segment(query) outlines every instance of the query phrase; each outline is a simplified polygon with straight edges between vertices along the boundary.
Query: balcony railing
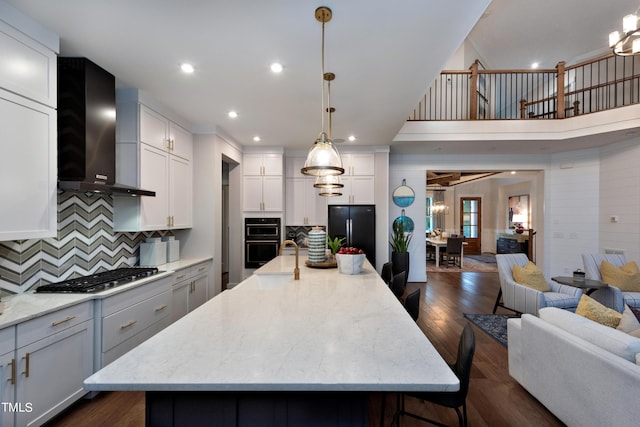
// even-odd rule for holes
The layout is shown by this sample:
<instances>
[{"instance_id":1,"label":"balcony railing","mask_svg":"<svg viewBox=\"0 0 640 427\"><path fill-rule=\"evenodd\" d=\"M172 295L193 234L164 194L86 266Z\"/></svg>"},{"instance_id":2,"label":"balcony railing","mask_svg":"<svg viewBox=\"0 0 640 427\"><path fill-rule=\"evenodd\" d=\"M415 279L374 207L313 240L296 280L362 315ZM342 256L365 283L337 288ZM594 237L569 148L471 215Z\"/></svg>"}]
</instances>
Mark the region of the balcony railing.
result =
<instances>
[{"instance_id":1,"label":"balcony railing","mask_svg":"<svg viewBox=\"0 0 640 427\"><path fill-rule=\"evenodd\" d=\"M560 61L555 69L541 70L484 70L478 60L467 71L443 71L432 85L409 117L411 121L542 119L561 119L640 103L640 56L621 57L610 54L567 67Z\"/></svg>"}]
</instances>

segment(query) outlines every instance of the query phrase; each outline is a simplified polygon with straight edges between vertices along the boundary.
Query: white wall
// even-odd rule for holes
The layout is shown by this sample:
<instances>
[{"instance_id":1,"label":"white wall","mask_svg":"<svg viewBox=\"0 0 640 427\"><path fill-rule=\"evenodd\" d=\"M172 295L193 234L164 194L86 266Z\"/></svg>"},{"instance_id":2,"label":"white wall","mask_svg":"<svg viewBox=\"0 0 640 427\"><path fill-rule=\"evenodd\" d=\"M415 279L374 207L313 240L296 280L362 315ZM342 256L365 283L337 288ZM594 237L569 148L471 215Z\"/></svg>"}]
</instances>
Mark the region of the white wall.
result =
<instances>
[{"instance_id":1,"label":"white wall","mask_svg":"<svg viewBox=\"0 0 640 427\"><path fill-rule=\"evenodd\" d=\"M236 145L220 135L213 133L194 133L194 153L193 158L194 186L193 190L194 198L193 229L180 231L176 233L181 243L181 258L213 256L213 270L210 278L209 297L213 297L221 291L222 255L222 213L221 209L222 201L222 162L223 156L238 163L241 161L241 153ZM229 222L230 232L229 264L230 273L229 282L233 280L231 273L234 269L235 264L240 262L241 240L233 238L234 234L240 225L238 189L240 184L235 168L229 172L230 206Z\"/></svg>"},{"instance_id":2,"label":"white wall","mask_svg":"<svg viewBox=\"0 0 640 427\"><path fill-rule=\"evenodd\" d=\"M582 268L581 253L586 252L598 252L599 238L599 150L591 149L553 155L545 174L544 221L545 236L539 239L544 242L544 247L549 256L545 258L548 273L552 276L569 274L577 268Z\"/></svg>"},{"instance_id":3,"label":"white wall","mask_svg":"<svg viewBox=\"0 0 640 427\"><path fill-rule=\"evenodd\" d=\"M599 227L600 245L599 252L603 252L605 248L614 248L624 250L626 259L640 262L640 139L635 139L603 148L600 163L599 197L600 201L599 212L600 216ZM611 216L618 216L618 222L611 222Z\"/></svg>"}]
</instances>

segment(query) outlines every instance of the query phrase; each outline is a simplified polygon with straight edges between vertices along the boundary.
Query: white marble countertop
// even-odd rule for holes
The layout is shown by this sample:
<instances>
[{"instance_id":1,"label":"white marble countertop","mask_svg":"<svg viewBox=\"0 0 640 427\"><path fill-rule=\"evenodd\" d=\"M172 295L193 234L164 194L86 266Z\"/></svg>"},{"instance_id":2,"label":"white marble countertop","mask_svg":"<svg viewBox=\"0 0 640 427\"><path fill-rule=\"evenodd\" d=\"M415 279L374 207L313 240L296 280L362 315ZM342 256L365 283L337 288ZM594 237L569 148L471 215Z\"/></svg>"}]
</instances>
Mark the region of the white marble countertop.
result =
<instances>
[{"instance_id":1,"label":"white marble countertop","mask_svg":"<svg viewBox=\"0 0 640 427\"><path fill-rule=\"evenodd\" d=\"M2 298L4 305L4 310L0 317L0 329L4 328L86 301L105 298L113 295L144 284L154 280L158 280L173 273L173 271L213 259L209 257L204 258L184 259L174 263L158 266L160 272L156 275L113 288L101 292L85 294L63 293L37 293L33 290L20 294L6 296Z\"/></svg>"},{"instance_id":2,"label":"white marble countertop","mask_svg":"<svg viewBox=\"0 0 640 427\"><path fill-rule=\"evenodd\" d=\"M295 261L294 256L281 256L259 269L249 278L230 291L225 291L88 378L84 386L90 390L227 391L375 391L412 390L416 391L457 390L460 386L457 378L369 263L365 263L365 269L359 275L342 275L335 269L312 269L304 265L304 256L300 260L300 281L291 278Z\"/></svg>"}]
</instances>

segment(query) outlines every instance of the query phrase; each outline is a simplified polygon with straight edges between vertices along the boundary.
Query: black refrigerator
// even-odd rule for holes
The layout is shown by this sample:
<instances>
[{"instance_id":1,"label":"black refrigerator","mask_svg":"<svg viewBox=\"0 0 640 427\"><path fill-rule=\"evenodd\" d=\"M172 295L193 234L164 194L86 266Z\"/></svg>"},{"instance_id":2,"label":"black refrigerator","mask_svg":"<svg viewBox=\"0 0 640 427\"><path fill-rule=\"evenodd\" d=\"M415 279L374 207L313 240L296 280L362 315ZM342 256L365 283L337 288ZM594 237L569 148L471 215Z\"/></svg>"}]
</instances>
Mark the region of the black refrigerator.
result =
<instances>
[{"instance_id":1,"label":"black refrigerator","mask_svg":"<svg viewBox=\"0 0 640 427\"><path fill-rule=\"evenodd\" d=\"M369 262L375 267L375 247L376 243L375 236L375 205L328 205L328 234L331 238L340 237L345 237L344 246L350 246L355 247L364 251Z\"/></svg>"}]
</instances>

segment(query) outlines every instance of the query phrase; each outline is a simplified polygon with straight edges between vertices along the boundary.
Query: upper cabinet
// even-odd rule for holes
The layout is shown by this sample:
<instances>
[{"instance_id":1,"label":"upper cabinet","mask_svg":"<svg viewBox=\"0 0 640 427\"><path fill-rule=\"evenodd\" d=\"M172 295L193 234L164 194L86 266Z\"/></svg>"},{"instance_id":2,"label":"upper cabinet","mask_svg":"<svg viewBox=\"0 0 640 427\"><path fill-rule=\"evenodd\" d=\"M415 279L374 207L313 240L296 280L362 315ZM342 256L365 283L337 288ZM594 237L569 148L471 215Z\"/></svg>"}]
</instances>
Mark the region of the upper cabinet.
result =
<instances>
[{"instance_id":1,"label":"upper cabinet","mask_svg":"<svg viewBox=\"0 0 640 427\"><path fill-rule=\"evenodd\" d=\"M375 153L350 153L341 155L345 172L341 177L342 182L344 186L342 190L342 196L328 197L328 204L375 204Z\"/></svg>"},{"instance_id":2,"label":"upper cabinet","mask_svg":"<svg viewBox=\"0 0 640 427\"><path fill-rule=\"evenodd\" d=\"M16 18L9 6L3 6L0 22L0 50L2 58L0 62L0 137L3 149L0 158L0 181L12 184L0 186L0 199L2 203L2 219L0 223L0 241L53 237L57 234L57 144L56 86L57 77L56 58L58 38L31 21L28 25L9 26L15 18L19 24L26 24L23 16ZM43 32L50 35L41 44L39 37ZM26 32L29 28L36 29L35 35ZM25 32L17 31L21 27L25 27Z\"/></svg>"},{"instance_id":3,"label":"upper cabinet","mask_svg":"<svg viewBox=\"0 0 640 427\"><path fill-rule=\"evenodd\" d=\"M192 228L193 196L193 177L192 166L193 138L191 133L160 113L135 100L127 99L127 91L123 100L118 100L117 109L117 167L117 182L155 191L157 196L133 198L114 197L114 231L142 231Z\"/></svg>"},{"instance_id":4,"label":"upper cabinet","mask_svg":"<svg viewBox=\"0 0 640 427\"><path fill-rule=\"evenodd\" d=\"M287 157L286 162L286 182L285 186L286 194L286 225L292 226L305 225L326 225L327 217L327 197L318 196L318 189L313 186L316 178L305 176L299 170L304 166L305 158L297 157Z\"/></svg>"},{"instance_id":5,"label":"upper cabinet","mask_svg":"<svg viewBox=\"0 0 640 427\"><path fill-rule=\"evenodd\" d=\"M283 172L283 159L282 154L264 153L243 154L243 210L249 212L279 212L283 211L283 195L284 191Z\"/></svg>"},{"instance_id":6,"label":"upper cabinet","mask_svg":"<svg viewBox=\"0 0 640 427\"><path fill-rule=\"evenodd\" d=\"M353 153L351 154L342 154L341 156L343 163L343 167L345 170L344 176L373 176L375 173L375 155L372 153Z\"/></svg>"}]
</instances>

